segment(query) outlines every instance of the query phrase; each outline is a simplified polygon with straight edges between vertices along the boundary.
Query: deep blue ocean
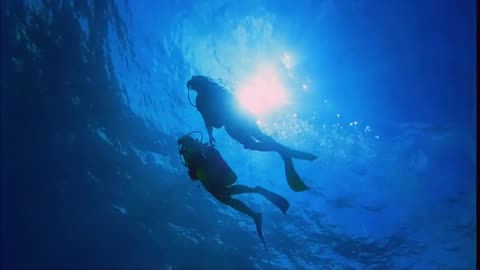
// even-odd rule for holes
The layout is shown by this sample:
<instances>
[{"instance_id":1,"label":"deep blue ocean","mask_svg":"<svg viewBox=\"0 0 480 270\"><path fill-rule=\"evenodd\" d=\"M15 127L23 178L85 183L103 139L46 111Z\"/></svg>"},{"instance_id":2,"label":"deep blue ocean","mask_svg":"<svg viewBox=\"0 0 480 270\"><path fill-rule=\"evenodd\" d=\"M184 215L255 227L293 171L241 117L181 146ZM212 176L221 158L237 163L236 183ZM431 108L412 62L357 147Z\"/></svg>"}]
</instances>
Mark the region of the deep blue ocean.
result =
<instances>
[{"instance_id":1,"label":"deep blue ocean","mask_svg":"<svg viewBox=\"0 0 480 270\"><path fill-rule=\"evenodd\" d=\"M141 269L180 270L234 269L421 270L474 270L477 263L476 183L477 145L476 120L477 1L425 0L410 1L322 0L97 0L7 0L2 2L2 105L2 223L1 269ZM254 116L261 130L284 145L318 155L315 161L294 160L296 170L310 189L294 193L287 184L281 158L274 153L247 150L222 128L214 130L216 148L238 176L237 183L252 186L260 185L285 197L292 204L285 215L258 194L244 194L237 197L262 215L267 251L259 239L252 219L217 201L197 182L191 181L178 153L177 138L192 131L201 131L204 143L209 141L201 114L191 105L197 93L186 88L186 83L194 75L207 75L230 91L242 111Z\"/></svg>"}]
</instances>

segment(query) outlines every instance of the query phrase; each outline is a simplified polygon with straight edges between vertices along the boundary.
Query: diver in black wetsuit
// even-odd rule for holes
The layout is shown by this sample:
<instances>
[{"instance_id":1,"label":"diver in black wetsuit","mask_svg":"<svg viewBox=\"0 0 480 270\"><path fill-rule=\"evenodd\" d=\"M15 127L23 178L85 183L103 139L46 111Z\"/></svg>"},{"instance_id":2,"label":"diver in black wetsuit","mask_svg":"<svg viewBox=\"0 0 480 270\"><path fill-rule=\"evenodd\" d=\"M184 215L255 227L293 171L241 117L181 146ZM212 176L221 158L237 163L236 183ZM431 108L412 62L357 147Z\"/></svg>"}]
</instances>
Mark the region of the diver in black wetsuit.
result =
<instances>
[{"instance_id":1,"label":"diver in black wetsuit","mask_svg":"<svg viewBox=\"0 0 480 270\"><path fill-rule=\"evenodd\" d=\"M249 216L254 220L259 237L266 248L262 230L261 213L254 212L241 201L231 197L234 195L246 193L257 193L263 196L276 206L284 213L286 213L290 205L286 199L279 195L269 191L259 186L254 188L238 184L234 184L237 178L237 176L214 147L210 145L204 144L188 135L185 135L177 140L179 147L179 152L188 170L188 174L192 180L199 180L206 190L214 196L219 201Z\"/></svg>"},{"instance_id":2,"label":"diver in black wetsuit","mask_svg":"<svg viewBox=\"0 0 480 270\"><path fill-rule=\"evenodd\" d=\"M187 88L197 91L196 106L197 110L201 113L203 119L209 136L209 141L212 146L215 142L213 135L213 127L218 128L224 126L228 134L234 139L243 144L245 149L249 149L266 152L271 151L279 153L284 162L287 181L292 190L297 191L303 191L308 189L295 170L293 165L292 158L307 160L312 161L318 157L313 154L299 151L289 148L277 142L272 138L261 131L255 120L247 115L240 112L236 109L234 98L226 89L214 82L210 78L203 76L193 76L187 83Z\"/></svg>"}]
</instances>

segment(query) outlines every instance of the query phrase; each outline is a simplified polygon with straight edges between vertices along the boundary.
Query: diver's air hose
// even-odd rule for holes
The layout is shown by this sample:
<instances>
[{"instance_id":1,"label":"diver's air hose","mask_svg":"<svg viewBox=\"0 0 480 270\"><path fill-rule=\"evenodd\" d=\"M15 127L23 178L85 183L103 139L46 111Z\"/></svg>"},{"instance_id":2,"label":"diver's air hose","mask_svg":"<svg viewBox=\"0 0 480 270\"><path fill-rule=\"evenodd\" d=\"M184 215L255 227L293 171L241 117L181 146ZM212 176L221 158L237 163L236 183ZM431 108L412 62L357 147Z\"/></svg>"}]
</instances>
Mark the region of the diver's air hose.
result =
<instances>
[{"instance_id":1,"label":"diver's air hose","mask_svg":"<svg viewBox=\"0 0 480 270\"><path fill-rule=\"evenodd\" d=\"M186 87L188 88L187 93L188 100L191 106L194 106L192 107L197 108L192 102L190 98L190 93L189 95L191 88L190 87Z\"/></svg>"},{"instance_id":2,"label":"diver's air hose","mask_svg":"<svg viewBox=\"0 0 480 270\"><path fill-rule=\"evenodd\" d=\"M199 133L201 137L200 140L201 143L203 143L203 133L199 131L193 131L187 134L187 136L189 136L194 133Z\"/></svg>"},{"instance_id":3,"label":"diver's air hose","mask_svg":"<svg viewBox=\"0 0 480 270\"><path fill-rule=\"evenodd\" d=\"M180 159L183 165L188 168L188 167L184 158L182 154L181 153L183 149L183 148L184 147L179 145L178 147L178 151Z\"/></svg>"}]
</instances>

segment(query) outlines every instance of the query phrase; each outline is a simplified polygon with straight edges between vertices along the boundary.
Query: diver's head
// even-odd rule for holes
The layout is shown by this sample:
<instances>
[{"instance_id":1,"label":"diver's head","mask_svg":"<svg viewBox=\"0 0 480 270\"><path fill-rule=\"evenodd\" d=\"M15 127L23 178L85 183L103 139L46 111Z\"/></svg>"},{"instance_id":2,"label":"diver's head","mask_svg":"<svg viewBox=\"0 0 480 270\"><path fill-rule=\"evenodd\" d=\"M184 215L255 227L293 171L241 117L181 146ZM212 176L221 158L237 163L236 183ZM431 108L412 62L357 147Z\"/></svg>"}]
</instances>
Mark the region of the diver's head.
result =
<instances>
[{"instance_id":1,"label":"diver's head","mask_svg":"<svg viewBox=\"0 0 480 270\"><path fill-rule=\"evenodd\" d=\"M177 144L182 146L184 145L191 144L195 142L195 139L188 135L185 135L183 136L178 139L177 140Z\"/></svg>"},{"instance_id":2,"label":"diver's head","mask_svg":"<svg viewBox=\"0 0 480 270\"><path fill-rule=\"evenodd\" d=\"M177 138L177 142L179 149L189 149L195 151L199 151L202 147L203 145L201 141L197 139L194 138L188 134L183 136L178 139Z\"/></svg>"},{"instance_id":3,"label":"diver's head","mask_svg":"<svg viewBox=\"0 0 480 270\"><path fill-rule=\"evenodd\" d=\"M192 76L192 78L186 83L187 88L197 91L197 92L202 90L209 86L207 85L210 83L211 83L209 78L205 76Z\"/></svg>"}]
</instances>

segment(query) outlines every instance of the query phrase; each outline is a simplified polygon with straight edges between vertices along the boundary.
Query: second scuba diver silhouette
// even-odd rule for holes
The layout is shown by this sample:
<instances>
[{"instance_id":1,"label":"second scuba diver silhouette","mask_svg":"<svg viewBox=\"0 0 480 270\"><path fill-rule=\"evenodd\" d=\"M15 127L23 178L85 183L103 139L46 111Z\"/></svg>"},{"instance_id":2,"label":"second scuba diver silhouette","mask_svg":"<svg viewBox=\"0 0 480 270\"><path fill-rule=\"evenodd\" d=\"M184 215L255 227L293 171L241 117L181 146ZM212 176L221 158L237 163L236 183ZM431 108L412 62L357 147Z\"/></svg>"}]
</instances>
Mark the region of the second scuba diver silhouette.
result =
<instances>
[{"instance_id":1,"label":"second scuba diver silhouette","mask_svg":"<svg viewBox=\"0 0 480 270\"><path fill-rule=\"evenodd\" d=\"M219 201L249 216L254 220L258 234L266 249L267 248L263 236L262 229L261 214L253 211L240 200L232 198L233 195L248 193L256 193L262 195L281 210L285 215L290 205L289 202L284 198L259 186L253 188L243 185L235 184L237 177L233 171L228 165L217 150L211 145L209 146L196 139L192 138L189 134L178 139L179 152L186 167L191 180L199 180L206 190L211 194Z\"/></svg>"},{"instance_id":2,"label":"second scuba diver silhouette","mask_svg":"<svg viewBox=\"0 0 480 270\"><path fill-rule=\"evenodd\" d=\"M309 189L300 178L293 165L292 158L312 161L318 158L314 154L299 151L289 148L277 142L272 138L261 131L254 118L238 110L233 96L223 87L216 83L211 79L205 76L192 76L186 85L189 90L191 89L197 92L196 103L196 108L201 114L205 124L209 137L209 141L212 146L215 142L213 135L213 127L218 128L224 126L228 134L234 139L243 144L245 149L250 149L260 151L270 151L277 152L282 158L284 162L286 178L291 189L295 191L303 191Z\"/></svg>"}]
</instances>

